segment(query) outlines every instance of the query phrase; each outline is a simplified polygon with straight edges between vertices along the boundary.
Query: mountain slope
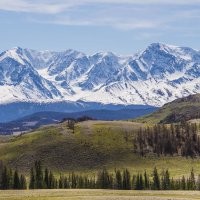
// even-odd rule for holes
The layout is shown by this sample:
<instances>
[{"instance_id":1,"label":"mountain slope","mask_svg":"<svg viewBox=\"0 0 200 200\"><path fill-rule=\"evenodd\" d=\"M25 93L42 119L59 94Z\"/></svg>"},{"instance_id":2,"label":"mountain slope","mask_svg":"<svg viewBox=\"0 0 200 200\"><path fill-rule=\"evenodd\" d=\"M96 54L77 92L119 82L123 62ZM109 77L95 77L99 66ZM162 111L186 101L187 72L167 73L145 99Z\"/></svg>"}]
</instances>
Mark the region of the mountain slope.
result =
<instances>
[{"instance_id":1,"label":"mountain slope","mask_svg":"<svg viewBox=\"0 0 200 200\"><path fill-rule=\"evenodd\" d=\"M186 97L178 99L166 104L162 107L153 113L149 115L142 117L136 120L136 121L140 122L155 123L175 123L183 121L187 121L189 120L196 119L200 118L200 94L196 94L194 95L190 95Z\"/></svg>"},{"instance_id":2,"label":"mountain slope","mask_svg":"<svg viewBox=\"0 0 200 200\"><path fill-rule=\"evenodd\" d=\"M110 52L104 53L97 53L92 55L88 55L71 49L61 52L40 51L18 48L11 49L0 54L0 95L1 103L8 103L8 101L50 102L65 101L76 101L95 102L107 104L122 104L127 105L134 104L160 106L175 99L183 97L200 92L200 85L199 81L200 73L200 51L185 47L179 47L157 43L153 43L140 53L130 56L119 56Z\"/></svg>"}]
</instances>

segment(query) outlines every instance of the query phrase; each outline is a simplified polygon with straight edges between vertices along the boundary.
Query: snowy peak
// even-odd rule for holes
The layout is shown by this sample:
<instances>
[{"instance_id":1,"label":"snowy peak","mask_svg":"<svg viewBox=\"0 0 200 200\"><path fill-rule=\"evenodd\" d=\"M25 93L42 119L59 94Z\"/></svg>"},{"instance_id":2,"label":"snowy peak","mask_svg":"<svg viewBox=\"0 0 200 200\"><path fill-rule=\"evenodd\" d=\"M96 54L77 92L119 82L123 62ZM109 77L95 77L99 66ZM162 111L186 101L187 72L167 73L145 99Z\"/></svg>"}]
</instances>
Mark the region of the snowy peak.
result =
<instances>
[{"instance_id":1,"label":"snowy peak","mask_svg":"<svg viewBox=\"0 0 200 200\"><path fill-rule=\"evenodd\" d=\"M14 60L18 62L23 65L25 65L25 61L24 63L22 56L23 56L22 50L23 51L20 47L14 47L13 49L9 50L6 51L0 54L0 61L5 60L3 59L9 58Z\"/></svg>"},{"instance_id":2,"label":"snowy peak","mask_svg":"<svg viewBox=\"0 0 200 200\"><path fill-rule=\"evenodd\" d=\"M140 54L138 60L143 63L143 66L146 66L147 72L150 75L154 78L163 78L169 74L173 74L177 72L184 72L187 68L191 67L192 64L200 62L200 52L192 49L190 48L173 46L171 45L166 45L158 43L153 43L144 51Z\"/></svg>"},{"instance_id":3,"label":"snowy peak","mask_svg":"<svg viewBox=\"0 0 200 200\"><path fill-rule=\"evenodd\" d=\"M83 53L73 50L69 49L69 50L59 53L55 54L53 60L48 67L48 72L50 75L54 75L58 74L62 72L66 69L75 61L81 59L85 56Z\"/></svg>"},{"instance_id":4,"label":"snowy peak","mask_svg":"<svg viewBox=\"0 0 200 200\"><path fill-rule=\"evenodd\" d=\"M200 52L191 48L187 47L180 47L172 45L168 45L160 43L152 43L152 44L148 46L148 48L143 52L147 52L148 51L154 54L162 53L165 54L171 55L177 58L187 61L187 60L190 61L193 59L195 59L195 55L200 53Z\"/></svg>"},{"instance_id":5,"label":"snowy peak","mask_svg":"<svg viewBox=\"0 0 200 200\"><path fill-rule=\"evenodd\" d=\"M23 101L43 99L53 99L58 97L62 97L62 96L55 86L49 81L40 76L38 72L32 66L32 64L27 56L27 51L18 47L12 49L8 51L3 52L0 56L0 81L1 101L2 103L13 101Z\"/></svg>"},{"instance_id":6,"label":"snowy peak","mask_svg":"<svg viewBox=\"0 0 200 200\"><path fill-rule=\"evenodd\" d=\"M48 50L44 51L37 51L29 49L24 49L24 55L26 59L32 66L33 67L37 69L42 69L47 67L52 60L56 53L55 52L47 51Z\"/></svg>"},{"instance_id":7,"label":"snowy peak","mask_svg":"<svg viewBox=\"0 0 200 200\"><path fill-rule=\"evenodd\" d=\"M138 54L130 56L119 56L111 52L101 52L89 55L70 49L62 52L40 51L25 49L18 47L5 51L0 54L0 94L1 102L14 101L45 101L49 102L54 101L76 101L80 100L84 101L117 104L146 104L159 106L164 104L177 98L200 92L200 85L199 81L200 75L200 51L187 47L180 47L158 43L154 43L149 45L146 49Z\"/></svg>"}]
</instances>

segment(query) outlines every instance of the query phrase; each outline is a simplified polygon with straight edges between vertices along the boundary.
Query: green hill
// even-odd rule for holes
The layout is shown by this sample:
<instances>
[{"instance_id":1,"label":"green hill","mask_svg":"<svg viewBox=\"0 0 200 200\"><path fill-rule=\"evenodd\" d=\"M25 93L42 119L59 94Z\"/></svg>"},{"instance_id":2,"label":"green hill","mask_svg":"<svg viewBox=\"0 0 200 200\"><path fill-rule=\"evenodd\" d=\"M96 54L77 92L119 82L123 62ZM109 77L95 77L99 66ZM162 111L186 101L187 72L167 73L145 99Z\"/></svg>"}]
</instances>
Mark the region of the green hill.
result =
<instances>
[{"instance_id":1,"label":"green hill","mask_svg":"<svg viewBox=\"0 0 200 200\"><path fill-rule=\"evenodd\" d=\"M76 124L75 133L68 129L66 123L41 128L33 132L19 136L10 137L10 139L4 140L0 143L0 160L2 160L9 164L10 166L19 168L23 170L28 170L35 160L41 160L46 165L50 166L56 170L62 171L69 170L95 169L103 166L104 165L111 165L116 162L120 162L130 155L133 147L132 142L132 132L136 129L144 125L130 122L120 122L89 121Z\"/></svg>"},{"instance_id":2,"label":"green hill","mask_svg":"<svg viewBox=\"0 0 200 200\"><path fill-rule=\"evenodd\" d=\"M191 95L187 97L178 99L166 104L155 112L149 115L144 116L135 120L135 121L145 123L175 123L183 121L188 121L194 119L200 118L200 94L194 94L196 95Z\"/></svg>"},{"instance_id":3,"label":"green hill","mask_svg":"<svg viewBox=\"0 0 200 200\"><path fill-rule=\"evenodd\" d=\"M76 124L75 129L75 133L68 129L65 123L44 127L30 133L19 136L0 137L0 159L11 167L13 168L17 168L22 172L29 173L29 170L35 160L41 160L44 166L47 166L59 174L59 172L66 173L70 171L75 171L81 173L85 173L92 174L105 167L110 170L114 170L116 168L128 168L131 172L135 173L139 171L143 172L145 168L148 171L152 171L153 167L157 166L159 170L166 169L170 169L171 174L177 176L185 174L187 175L193 167L196 173L200 173L200 160L180 157L159 157L152 155L148 155L148 157L142 157L133 152L133 139L138 128L146 126L143 124L131 122L115 121L88 121Z\"/></svg>"}]
</instances>

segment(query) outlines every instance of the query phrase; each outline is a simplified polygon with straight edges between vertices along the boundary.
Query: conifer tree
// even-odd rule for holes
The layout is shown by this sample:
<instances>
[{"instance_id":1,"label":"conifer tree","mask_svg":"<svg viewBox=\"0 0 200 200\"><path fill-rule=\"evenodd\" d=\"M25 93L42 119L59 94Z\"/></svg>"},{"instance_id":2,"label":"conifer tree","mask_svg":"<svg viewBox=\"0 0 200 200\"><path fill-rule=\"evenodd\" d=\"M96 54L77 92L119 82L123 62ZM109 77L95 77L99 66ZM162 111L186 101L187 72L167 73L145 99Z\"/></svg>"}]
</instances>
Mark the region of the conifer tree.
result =
<instances>
[{"instance_id":1,"label":"conifer tree","mask_svg":"<svg viewBox=\"0 0 200 200\"><path fill-rule=\"evenodd\" d=\"M48 188L50 189L54 189L55 187L55 179L52 172L50 171L49 175L49 179L47 180L49 180L49 184Z\"/></svg>"},{"instance_id":2,"label":"conifer tree","mask_svg":"<svg viewBox=\"0 0 200 200\"><path fill-rule=\"evenodd\" d=\"M196 189L195 178L194 171L192 168L190 176L191 186L190 185L191 189L191 190L195 190Z\"/></svg>"},{"instance_id":3,"label":"conifer tree","mask_svg":"<svg viewBox=\"0 0 200 200\"><path fill-rule=\"evenodd\" d=\"M21 175L20 178L20 189L27 189L27 185L25 176L23 175Z\"/></svg>"},{"instance_id":4,"label":"conifer tree","mask_svg":"<svg viewBox=\"0 0 200 200\"><path fill-rule=\"evenodd\" d=\"M36 187L35 173L34 169L32 167L31 169L30 175L30 179L29 188L31 189L35 189L36 188L35 185Z\"/></svg>"},{"instance_id":5,"label":"conifer tree","mask_svg":"<svg viewBox=\"0 0 200 200\"><path fill-rule=\"evenodd\" d=\"M13 174L12 169L8 169L8 189L13 189Z\"/></svg>"},{"instance_id":6,"label":"conifer tree","mask_svg":"<svg viewBox=\"0 0 200 200\"><path fill-rule=\"evenodd\" d=\"M162 189L165 190L169 190L170 188L170 178L169 171L167 170L165 171L163 171L162 184Z\"/></svg>"},{"instance_id":7,"label":"conifer tree","mask_svg":"<svg viewBox=\"0 0 200 200\"><path fill-rule=\"evenodd\" d=\"M158 172L156 166L153 171L153 189L156 190L160 190L160 180Z\"/></svg>"},{"instance_id":8,"label":"conifer tree","mask_svg":"<svg viewBox=\"0 0 200 200\"><path fill-rule=\"evenodd\" d=\"M66 189L70 188L69 182L66 176L64 179L64 188Z\"/></svg>"},{"instance_id":9,"label":"conifer tree","mask_svg":"<svg viewBox=\"0 0 200 200\"><path fill-rule=\"evenodd\" d=\"M139 172L136 177L135 188L135 190L141 190L140 179L140 177Z\"/></svg>"},{"instance_id":10,"label":"conifer tree","mask_svg":"<svg viewBox=\"0 0 200 200\"><path fill-rule=\"evenodd\" d=\"M184 175L181 180L181 188L182 190L186 190L186 181Z\"/></svg>"},{"instance_id":11,"label":"conifer tree","mask_svg":"<svg viewBox=\"0 0 200 200\"><path fill-rule=\"evenodd\" d=\"M149 189L149 180L148 176L146 172L146 171L145 169L144 176L144 189Z\"/></svg>"},{"instance_id":12,"label":"conifer tree","mask_svg":"<svg viewBox=\"0 0 200 200\"><path fill-rule=\"evenodd\" d=\"M200 190L200 175L199 173L197 180L196 187L197 185L197 190Z\"/></svg>"},{"instance_id":13,"label":"conifer tree","mask_svg":"<svg viewBox=\"0 0 200 200\"><path fill-rule=\"evenodd\" d=\"M64 178L61 174L59 180L58 184L58 188L63 189L64 187Z\"/></svg>"},{"instance_id":14,"label":"conifer tree","mask_svg":"<svg viewBox=\"0 0 200 200\"><path fill-rule=\"evenodd\" d=\"M140 186L140 190L143 190L144 188L144 183L142 174L140 174L139 179Z\"/></svg>"},{"instance_id":15,"label":"conifer tree","mask_svg":"<svg viewBox=\"0 0 200 200\"><path fill-rule=\"evenodd\" d=\"M13 185L13 189L20 189L20 178L17 170L15 170L14 175Z\"/></svg>"},{"instance_id":16,"label":"conifer tree","mask_svg":"<svg viewBox=\"0 0 200 200\"><path fill-rule=\"evenodd\" d=\"M173 177L172 178L170 182L170 186L171 190L175 190L175 183Z\"/></svg>"},{"instance_id":17,"label":"conifer tree","mask_svg":"<svg viewBox=\"0 0 200 200\"><path fill-rule=\"evenodd\" d=\"M8 189L9 189L9 181L10 179L8 169L5 165L2 172L2 177L1 175L2 178L1 187L3 190Z\"/></svg>"},{"instance_id":18,"label":"conifer tree","mask_svg":"<svg viewBox=\"0 0 200 200\"><path fill-rule=\"evenodd\" d=\"M116 184L115 182L116 188L117 189L122 189L122 178L121 171L119 170L115 170L115 176Z\"/></svg>"},{"instance_id":19,"label":"conifer tree","mask_svg":"<svg viewBox=\"0 0 200 200\"><path fill-rule=\"evenodd\" d=\"M49 172L47 168L45 168L44 182L47 189L48 187L49 189Z\"/></svg>"},{"instance_id":20,"label":"conifer tree","mask_svg":"<svg viewBox=\"0 0 200 200\"><path fill-rule=\"evenodd\" d=\"M166 170L165 175L166 189L169 190L170 188L170 175L168 170Z\"/></svg>"},{"instance_id":21,"label":"conifer tree","mask_svg":"<svg viewBox=\"0 0 200 200\"><path fill-rule=\"evenodd\" d=\"M130 190L131 188L130 171L129 173L128 169L124 169L126 170L123 170L123 189L126 190Z\"/></svg>"},{"instance_id":22,"label":"conifer tree","mask_svg":"<svg viewBox=\"0 0 200 200\"><path fill-rule=\"evenodd\" d=\"M144 183L142 174L140 174L138 173L136 177L135 189L138 190L143 190L144 188Z\"/></svg>"},{"instance_id":23,"label":"conifer tree","mask_svg":"<svg viewBox=\"0 0 200 200\"><path fill-rule=\"evenodd\" d=\"M106 169L104 168L103 170L98 173L97 182L97 187L100 189L107 189L109 188L111 184L110 181L110 177Z\"/></svg>"},{"instance_id":24,"label":"conifer tree","mask_svg":"<svg viewBox=\"0 0 200 200\"><path fill-rule=\"evenodd\" d=\"M77 176L78 181L77 188L81 189L85 188L84 178L80 175L81 176ZM87 177L86 179L88 180Z\"/></svg>"},{"instance_id":25,"label":"conifer tree","mask_svg":"<svg viewBox=\"0 0 200 200\"><path fill-rule=\"evenodd\" d=\"M35 164L35 173L36 187L38 189L43 189L44 188L43 175L41 164L41 162L40 161L36 161Z\"/></svg>"},{"instance_id":26,"label":"conifer tree","mask_svg":"<svg viewBox=\"0 0 200 200\"><path fill-rule=\"evenodd\" d=\"M71 179L71 188L75 189L77 186L77 178L75 174L73 173L75 172L72 172Z\"/></svg>"}]
</instances>

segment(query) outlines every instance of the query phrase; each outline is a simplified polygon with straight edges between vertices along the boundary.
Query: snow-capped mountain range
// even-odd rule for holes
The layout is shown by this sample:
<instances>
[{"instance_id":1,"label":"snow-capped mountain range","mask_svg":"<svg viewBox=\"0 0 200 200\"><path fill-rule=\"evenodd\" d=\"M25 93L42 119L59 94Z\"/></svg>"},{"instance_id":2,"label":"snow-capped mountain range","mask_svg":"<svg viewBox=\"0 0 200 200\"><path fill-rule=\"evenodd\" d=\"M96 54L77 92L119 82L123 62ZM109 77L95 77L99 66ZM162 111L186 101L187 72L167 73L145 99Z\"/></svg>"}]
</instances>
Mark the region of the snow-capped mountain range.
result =
<instances>
[{"instance_id":1,"label":"snow-capped mountain range","mask_svg":"<svg viewBox=\"0 0 200 200\"><path fill-rule=\"evenodd\" d=\"M177 98L183 97L191 94L200 93L200 51L185 47L179 47L157 43L153 43L147 47L144 51L131 56L119 56L111 52L88 55L71 49L62 52L38 51L17 47L0 53L0 104L12 102L52 102L67 101L74 102L78 101L93 102L97 102L105 104L120 104L129 105L134 104L160 106Z\"/></svg>"}]
</instances>

